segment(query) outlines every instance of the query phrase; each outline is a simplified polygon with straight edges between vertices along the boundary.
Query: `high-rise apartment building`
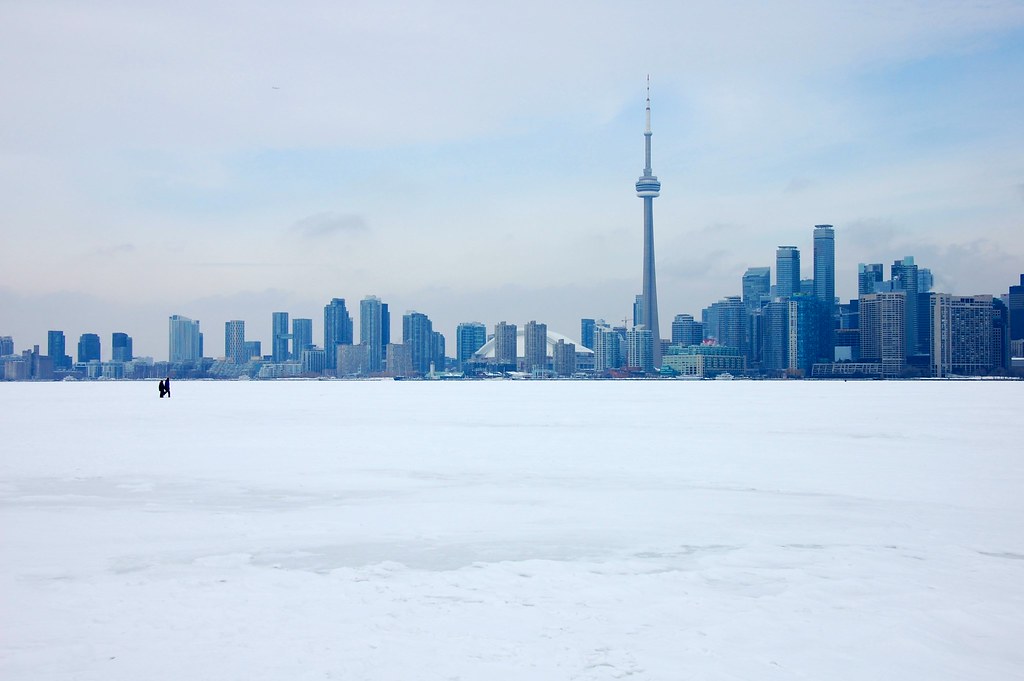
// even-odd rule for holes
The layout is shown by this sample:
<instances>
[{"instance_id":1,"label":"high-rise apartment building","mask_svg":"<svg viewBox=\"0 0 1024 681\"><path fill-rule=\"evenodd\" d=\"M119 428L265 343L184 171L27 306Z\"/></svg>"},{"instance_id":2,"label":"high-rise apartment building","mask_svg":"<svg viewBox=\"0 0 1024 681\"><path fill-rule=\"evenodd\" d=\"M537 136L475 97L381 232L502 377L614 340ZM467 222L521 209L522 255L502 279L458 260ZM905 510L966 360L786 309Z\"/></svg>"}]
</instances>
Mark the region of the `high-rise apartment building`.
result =
<instances>
[{"instance_id":1,"label":"high-rise apartment building","mask_svg":"<svg viewBox=\"0 0 1024 681\"><path fill-rule=\"evenodd\" d=\"M101 361L100 337L96 334L90 333L81 334L78 346L78 363L86 363L92 361Z\"/></svg>"},{"instance_id":2,"label":"high-rise apartment building","mask_svg":"<svg viewBox=\"0 0 1024 681\"><path fill-rule=\"evenodd\" d=\"M1010 334L1011 341L1024 339L1024 274L1020 274L1020 284L1009 287L1007 302L1009 316Z\"/></svg>"},{"instance_id":3,"label":"high-rise apartment building","mask_svg":"<svg viewBox=\"0 0 1024 681\"><path fill-rule=\"evenodd\" d=\"M638 369L645 373L653 373L655 369L654 362L654 340L652 332L642 325L626 331L627 361L628 366Z\"/></svg>"},{"instance_id":4,"label":"high-rise apartment building","mask_svg":"<svg viewBox=\"0 0 1024 681\"><path fill-rule=\"evenodd\" d=\"M766 305L762 311L761 332L760 336L761 346L759 355L762 370L771 373L783 372L789 368L789 305L788 301L774 301Z\"/></svg>"},{"instance_id":5,"label":"high-rise apartment building","mask_svg":"<svg viewBox=\"0 0 1024 681\"><path fill-rule=\"evenodd\" d=\"M14 342L12 336L0 336L0 356L10 356L14 354Z\"/></svg>"},{"instance_id":6,"label":"high-rise apartment building","mask_svg":"<svg viewBox=\"0 0 1024 681\"><path fill-rule=\"evenodd\" d=\"M247 354L245 335L245 324L244 320L232 320L225 323L225 351L224 355L226 359L237 364L242 364L248 362L250 358Z\"/></svg>"},{"instance_id":7,"label":"high-rise apartment building","mask_svg":"<svg viewBox=\"0 0 1024 681\"><path fill-rule=\"evenodd\" d=\"M787 298L800 292L800 253L796 246L779 246L776 255L776 297Z\"/></svg>"},{"instance_id":8,"label":"high-rise apartment building","mask_svg":"<svg viewBox=\"0 0 1024 681\"><path fill-rule=\"evenodd\" d=\"M494 333L495 343L495 352L494 356L496 364L501 367L515 369L517 365L517 356L518 352L517 343L518 330L516 324L509 324L503 321L496 324Z\"/></svg>"},{"instance_id":9,"label":"high-rise apartment building","mask_svg":"<svg viewBox=\"0 0 1024 681\"><path fill-rule=\"evenodd\" d=\"M390 319L388 305L384 303L376 296L367 296L360 303L360 342L367 345L367 364L369 373L380 373L384 368L386 347L390 344Z\"/></svg>"},{"instance_id":10,"label":"high-rise apartment building","mask_svg":"<svg viewBox=\"0 0 1024 681\"><path fill-rule=\"evenodd\" d=\"M867 264L861 263L858 266L858 297L876 292L876 285L882 282L884 278L884 266L880 263Z\"/></svg>"},{"instance_id":11,"label":"high-rise apartment building","mask_svg":"<svg viewBox=\"0 0 1024 681\"><path fill-rule=\"evenodd\" d=\"M523 371L529 373L547 370L547 328L546 324L530 321L524 327L524 360Z\"/></svg>"},{"instance_id":12,"label":"high-rise apartment building","mask_svg":"<svg viewBox=\"0 0 1024 681\"><path fill-rule=\"evenodd\" d=\"M456 336L456 360L458 368L462 370L465 362L471 359L474 353L482 347L487 341L486 326L479 322L465 322L457 325Z\"/></svg>"},{"instance_id":13,"label":"high-rise apartment building","mask_svg":"<svg viewBox=\"0 0 1024 681\"><path fill-rule=\"evenodd\" d=\"M932 376L963 375L987 375L996 368L997 360L993 351L993 299L991 295L959 296L932 292L928 299L930 304L931 344L929 355Z\"/></svg>"},{"instance_id":14,"label":"high-rise apartment building","mask_svg":"<svg viewBox=\"0 0 1024 681\"><path fill-rule=\"evenodd\" d=\"M826 343L823 337L824 329L823 321L828 315L828 309L823 301L814 296L799 294L790 298L788 302L788 369L792 372L797 372L805 376L810 376L813 364L822 360L829 361L833 358L827 355L831 350L826 351Z\"/></svg>"},{"instance_id":15,"label":"high-rise apartment building","mask_svg":"<svg viewBox=\"0 0 1024 681\"><path fill-rule=\"evenodd\" d=\"M289 347L289 341L291 337L289 330L289 314L286 312L272 312L272 340L271 345L272 361L276 363L286 362L290 358Z\"/></svg>"},{"instance_id":16,"label":"high-rise apartment building","mask_svg":"<svg viewBox=\"0 0 1024 681\"><path fill-rule=\"evenodd\" d=\"M200 331L200 322L180 315L174 315L169 318L169 359L171 363L195 362L202 358L202 335Z\"/></svg>"},{"instance_id":17,"label":"high-rise apartment building","mask_svg":"<svg viewBox=\"0 0 1024 681\"><path fill-rule=\"evenodd\" d=\"M111 357L112 361L122 363L132 361L133 357L133 343L132 338L125 333L121 332L116 332L112 334L112 340Z\"/></svg>"},{"instance_id":18,"label":"high-rise apartment building","mask_svg":"<svg viewBox=\"0 0 1024 681\"><path fill-rule=\"evenodd\" d=\"M906 355L904 346L905 334L906 293L902 291L894 291L869 294L859 297L859 333L861 362L880 362L883 377L899 377L904 371Z\"/></svg>"},{"instance_id":19,"label":"high-rise apartment building","mask_svg":"<svg viewBox=\"0 0 1024 681\"><path fill-rule=\"evenodd\" d=\"M757 309L770 298L771 284L771 267L752 267L747 269L742 278L742 300L747 309Z\"/></svg>"},{"instance_id":20,"label":"high-rise apartment building","mask_svg":"<svg viewBox=\"0 0 1024 681\"><path fill-rule=\"evenodd\" d=\"M564 377L573 375L576 371L576 351L575 344L571 343L566 343L565 340L560 338L553 346L552 363L552 368L555 375Z\"/></svg>"},{"instance_id":21,"label":"high-rise apartment building","mask_svg":"<svg viewBox=\"0 0 1024 681\"><path fill-rule=\"evenodd\" d=\"M591 318L583 318L581 321L581 345L586 348L593 350L593 342L595 323L595 319Z\"/></svg>"},{"instance_id":22,"label":"high-rise apartment building","mask_svg":"<svg viewBox=\"0 0 1024 681\"><path fill-rule=\"evenodd\" d=\"M292 360L301 361L303 351L313 349L314 345L313 340L313 328L312 319L304 318L294 318L292 322Z\"/></svg>"},{"instance_id":23,"label":"high-rise apartment building","mask_svg":"<svg viewBox=\"0 0 1024 681\"><path fill-rule=\"evenodd\" d=\"M642 297L637 322L649 330L655 340L653 361L654 367L660 367L661 351L655 266L653 215L653 199L660 195L661 184L652 171L651 154L651 142L652 136L649 82L646 104L645 151L645 163L643 174L635 184L637 196L643 199L644 215L643 232L644 236Z\"/></svg>"},{"instance_id":24,"label":"high-rise apartment building","mask_svg":"<svg viewBox=\"0 0 1024 681\"><path fill-rule=\"evenodd\" d=\"M594 371L599 373L618 368L622 366L622 354L621 349L622 337L617 330L606 324L598 324L594 330Z\"/></svg>"},{"instance_id":25,"label":"high-rise apartment building","mask_svg":"<svg viewBox=\"0 0 1024 681\"><path fill-rule=\"evenodd\" d=\"M834 229L832 225L815 225L813 235L813 275L814 297L826 304L830 310L835 304L835 250Z\"/></svg>"},{"instance_id":26,"label":"high-rise apartment building","mask_svg":"<svg viewBox=\"0 0 1024 681\"><path fill-rule=\"evenodd\" d=\"M353 322L347 309L345 299L341 298L333 298L324 309L324 345L328 369L337 369L337 345L351 345L353 341ZM384 346L379 346L378 358L382 356Z\"/></svg>"},{"instance_id":27,"label":"high-rise apartment building","mask_svg":"<svg viewBox=\"0 0 1024 681\"><path fill-rule=\"evenodd\" d=\"M430 356L430 362L436 371L446 371L446 340L443 334L435 330L432 332Z\"/></svg>"},{"instance_id":28,"label":"high-rise apartment building","mask_svg":"<svg viewBox=\"0 0 1024 681\"><path fill-rule=\"evenodd\" d=\"M403 345L407 347L410 354L411 368L414 373L424 375L429 372L434 350L434 341L432 324L427 315L414 311L409 311L403 317Z\"/></svg>"}]
</instances>

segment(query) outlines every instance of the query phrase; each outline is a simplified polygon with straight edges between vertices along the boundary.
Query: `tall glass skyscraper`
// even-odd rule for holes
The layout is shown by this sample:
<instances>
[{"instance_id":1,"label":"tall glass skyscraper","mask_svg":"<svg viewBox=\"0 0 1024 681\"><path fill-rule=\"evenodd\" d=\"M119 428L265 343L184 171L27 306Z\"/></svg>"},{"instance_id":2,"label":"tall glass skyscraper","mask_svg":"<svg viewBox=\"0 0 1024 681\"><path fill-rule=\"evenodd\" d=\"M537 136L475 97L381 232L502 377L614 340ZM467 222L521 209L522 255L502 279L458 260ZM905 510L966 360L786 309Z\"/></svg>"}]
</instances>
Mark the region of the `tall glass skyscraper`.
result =
<instances>
[{"instance_id":1,"label":"tall glass skyscraper","mask_svg":"<svg viewBox=\"0 0 1024 681\"><path fill-rule=\"evenodd\" d=\"M133 343L132 338L125 333L121 332L115 332L112 336L111 360L115 362L130 362L133 358Z\"/></svg>"},{"instance_id":2,"label":"tall glass skyscraper","mask_svg":"<svg viewBox=\"0 0 1024 681\"><path fill-rule=\"evenodd\" d=\"M324 309L324 347L326 354L327 369L337 369L337 345L348 345L353 343L353 322L347 309L345 299L341 298L333 298Z\"/></svg>"},{"instance_id":3,"label":"tall glass skyscraper","mask_svg":"<svg viewBox=\"0 0 1024 681\"><path fill-rule=\"evenodd\" d=\"M858 296L868 295L876 292L876 285L882 282L884 278L884 266L880 263L867 264L861 263L858 266Z\"/></svg>"},{"instance_id":4,"label":"tall glass skyscraper","mask_svg":"<svg viewBox=\"0 0 1024 681\"><path fill-rule=\"evenodd\" d=\"M434 341L432 323L425 314L414 311L409 311L403 317L403 344L409 348L413 372L426 375L430 369L430 363L433 358Z\"/></svg>"},{"instance_id":5,"label":"tall glass skyscraper","mask_svg":"<svg viewBox=\"0 0 1024 681\"><path fill-rule=\"evenodd\" d=\"M771 267L752 267L747 269L742 278L742 299L745 306L750 309L757 309L761 307L762 299L769 297L771 285L770 277Z\"/></svg>"},{"instance_id":6,"label":"tall glass skyscraper","mask_svg":"<svg viewBox=\"0 0 1024 681\"><path fill-rule=\"evenodd\" d=\"M276 363L286 362L289 358L289 314L286 312L272 312L272 361Z\"/></svg>"},{"instance_id":7,"label":"tall glass skyscraper","mask_svg":"<svg viewBox=\"0 0 1024 681\"><path fill-rule=\"evenodd\" d=\"M78 362L83 363L101 360L100 339L97 334L85 333L80 336L80 340L78 344Z\"/></svg>"},{"instance_id":8,"label":"tall glass skyscraper","mask_svg":"<svg viewBox=\"0 0 1024 681\"><path fill-rule=\"evenodd\" d=\"M169 361L173 363L198 361L202 356L202 335L200 331L200 322L180 315L174 315L169 318Z\"/></svg>"},{"instance_id":9,"label":"tall glass skyscraper","mask_svg":"<svg viewBox=\"0 0 1024 681\"><path fill-rule=\"evenodd\" d=\"M360 303L360 342L367 345L367 369L369 373L383 372L386 346L390 343L390 318L387 304L381 302L377 296L367 296Z\"/></svg>"},{"instance_id":10,"label":"tall glass skyscraper","mask_svg":"<svg viewBox=\"0 0 1024 681\"><path fill-rule=\"evenodd\" d=\"M296 318L292 320L292 347L291 356L293 360L301 361L303 351L313 348L313 338L312 319L302 318Z\"/></svg>"},{"instance_id":11,"label":"tall glass skyscraper","mask_svg":"<svg viewBox=\"0 0 1024 681\"><path fill-rule=\"evenodd\" d=\"M643 233L644 237L642 297L637 316L637 321L652 333L654 351L651 362L656 369L661 367L661 350L655 268L653 215L653 199L660 195L661 184L652 171L651 154L651 114L648 76L648 90L646 102L645 153L645 163L643 174L637 181L635 185L637 196L643 199L644 211Z\"/></svg>"},{"instance_id":12,"label":"tall glass skyscraper","mask_svg":"<svg viewBox=\"0 0 1024 681\"><path fill-rule=\"evenodd\" d=\"M835 253L834 230L833 225L815 225L813 235L813 263L814 269L813 276L814 296L821 301L830 309L835 305Z\"/></svg>"},{"instance_id":13,"label":"tall glass skyscraper","mask_svg":"<svg viewBox=\"0 0 1024 681\"><path fill-rule=\"evenodd\" d=\"M456 358L459 369L461 370L465 362L472 357L474 353L486 343L487 339L486 326L479 322L466 322L458 325L456 332L456 343L457 347Z\"/></svg>"},{"instance_id":14,"label":"tall glass skyscraper","mask_svg":"<svg viewBox=\"0 0 1024 681\"><path fill-rule=\"evenodd\" d=\"M780 298L788 298L800 292L800 253L796 246L778 246L776 260L776 296Z\"/></svg>"},{"instance_id":15,"label":"tall glass skyscraper","mask_svg":"<svg viewBox=\"0 0 1024 681\"><path fill-rule=\"evenodd\" d=\"M52 358L54 369L60 369L69 368L71 358L66 355L66 340L64 332L59 330L50 330L48 333L48 356Z\"/></svg>"}]
</instances>

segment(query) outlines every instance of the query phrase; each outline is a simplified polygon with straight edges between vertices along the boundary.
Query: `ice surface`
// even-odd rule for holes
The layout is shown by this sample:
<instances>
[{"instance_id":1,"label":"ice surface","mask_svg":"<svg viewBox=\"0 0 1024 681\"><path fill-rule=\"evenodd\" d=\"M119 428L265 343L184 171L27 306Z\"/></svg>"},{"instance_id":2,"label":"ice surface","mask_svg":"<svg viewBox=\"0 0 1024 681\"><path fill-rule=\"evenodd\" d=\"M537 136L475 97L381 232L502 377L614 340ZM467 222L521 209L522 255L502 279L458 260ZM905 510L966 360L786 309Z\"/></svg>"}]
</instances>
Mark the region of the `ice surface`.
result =
<instances>
[{"instance_id":1,"label":"ice surface","mask_svg":"<svg viewBox=\"0 0 1024 681\"><path fill-rule=\"evenodd\" d=\"M159 400L151 383L0 384L0 679L13 680L598 679L1010 679L1024 676L1024 526L1023 383L999 382L178 382L170 400Z\"/></svg>"}]
</instances>

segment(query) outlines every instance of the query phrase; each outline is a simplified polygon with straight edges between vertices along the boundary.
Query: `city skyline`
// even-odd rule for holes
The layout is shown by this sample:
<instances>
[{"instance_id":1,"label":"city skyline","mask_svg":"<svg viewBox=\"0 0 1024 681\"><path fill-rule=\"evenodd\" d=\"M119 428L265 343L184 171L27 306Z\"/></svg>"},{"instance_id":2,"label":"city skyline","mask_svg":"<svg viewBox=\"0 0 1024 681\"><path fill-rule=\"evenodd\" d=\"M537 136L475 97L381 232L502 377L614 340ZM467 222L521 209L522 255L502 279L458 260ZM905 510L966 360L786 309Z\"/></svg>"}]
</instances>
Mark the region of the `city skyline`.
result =
<instances>
[{"instance_id":1,"label":"city skyline","mask_svg":"<svg viewBox=\"0 0 1024 681\"><path fill-rule=\"evenodd\" d=\"M796 4L699 10L655 5L656 23L611 6L589 6L581 26L575 22L582 9L540 7L474 11L451 4L427 12L400 4L342 18L325 5L303 15L231 16L203 6L184 12L144 5L62 9L13 2L0 10L0 68L11 85L0 127L0 212L6 245L0 256L0 333L14 336L20 348L46 342L48 329L62 329L71 343L83 333L132 335L135 355L161 357L166 350L167 317L177 314L202 321L208 354L219 354L225 321L238 320L271 351L270 313L314 320L314 342L319 342L324 304L336 296L354 304L372 293L391 305L393 323L407 310L423 310L452 344L459 322L538 321L574 336L581 317L624 319L641 287L641 237L631 185L635 180L637 121L649 70L658 100L659 174L674 189L659 200L658 257L661 322L738 293L747 268L771 266L776 247L792 243L804 253L803 278L811 278L811 225L836 226L835 294L843 301L856 297L857 265L913 257L936 274L934 289L956 295L1005 294L1024 262L1024 124L1019 120L1024 70L1024 6L999 2L982 9L927 3L864 10ZM195 50L182 51L179 38L195 34ZM636 44L646 46L645 63L636 63ZM524 54L519 34L536 37Z\"/></svg>"}]
</instances>

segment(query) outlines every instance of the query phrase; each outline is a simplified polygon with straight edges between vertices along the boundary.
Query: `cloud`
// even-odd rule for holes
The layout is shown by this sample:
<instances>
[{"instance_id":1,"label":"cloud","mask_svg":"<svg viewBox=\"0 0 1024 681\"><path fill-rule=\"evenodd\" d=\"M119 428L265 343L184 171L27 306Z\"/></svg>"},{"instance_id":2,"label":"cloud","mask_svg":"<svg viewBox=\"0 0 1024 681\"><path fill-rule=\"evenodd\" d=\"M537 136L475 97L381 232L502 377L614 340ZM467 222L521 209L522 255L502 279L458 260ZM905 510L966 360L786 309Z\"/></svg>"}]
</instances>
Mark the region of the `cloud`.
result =
<instances>
[{"instance_id":1,"label":"cloud","mask_svg":"<svg viewBox=\"0 0 1024 681\"><path fill-rule=\"evenodd\" d=\"M813 182L809 179L805 177L794 177L789 182L783 191L788 194L797 193L801 192L813 186Z\"/></svg>"},{"instance_id":2,"label":"cloud","mask_svg":"<svg viewBox=\"0 0 1024 681\"><path fill-rule=\"evenodd\" d=\"M353 234L367 232L369 229L364 218L356 214L344 214L333 212L323 212L307 216L297 221L291 226L290 231L305 239L319 239L343 233Z\"/></svg>"},{"instance_id":3,"label":"cloud","mask_svg":"<svg viewBox=\"0 0 1024 681\"><path fill-rule=\"evenodd\" d=\"M93 255L103 257L135 253L137 249L133 243L123 243L112 247L102 248L93 252Z\"/></svg>"}]
</instances>

